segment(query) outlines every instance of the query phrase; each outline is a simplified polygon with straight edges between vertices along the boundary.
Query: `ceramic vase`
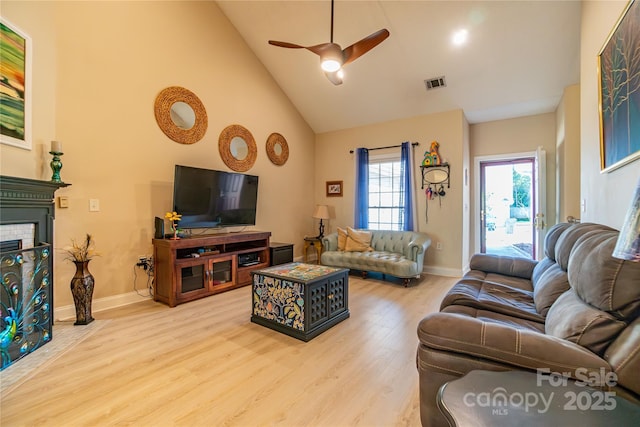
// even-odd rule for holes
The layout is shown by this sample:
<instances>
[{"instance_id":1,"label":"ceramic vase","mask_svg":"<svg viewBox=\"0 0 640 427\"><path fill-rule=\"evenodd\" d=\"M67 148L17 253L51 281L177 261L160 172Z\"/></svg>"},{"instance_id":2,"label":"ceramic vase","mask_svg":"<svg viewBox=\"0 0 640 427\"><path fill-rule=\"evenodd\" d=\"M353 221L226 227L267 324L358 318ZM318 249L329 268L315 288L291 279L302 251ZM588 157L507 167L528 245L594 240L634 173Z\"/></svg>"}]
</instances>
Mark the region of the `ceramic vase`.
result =
<instances>
[{"instance_id":1,"label":"ceramic vase","mask_svg":"<svg viewBox=\"0 0 640 427\"><path fill-rule=\"evenodd\" d=\"M70 286L74 301L76 313L76 321L73 325L86 325L93 321L92 312L92 298L94 287L94 276L89 272L88 267L89 261L73 261L76 266L76 271Z\"/></svg>"}]
</instances>

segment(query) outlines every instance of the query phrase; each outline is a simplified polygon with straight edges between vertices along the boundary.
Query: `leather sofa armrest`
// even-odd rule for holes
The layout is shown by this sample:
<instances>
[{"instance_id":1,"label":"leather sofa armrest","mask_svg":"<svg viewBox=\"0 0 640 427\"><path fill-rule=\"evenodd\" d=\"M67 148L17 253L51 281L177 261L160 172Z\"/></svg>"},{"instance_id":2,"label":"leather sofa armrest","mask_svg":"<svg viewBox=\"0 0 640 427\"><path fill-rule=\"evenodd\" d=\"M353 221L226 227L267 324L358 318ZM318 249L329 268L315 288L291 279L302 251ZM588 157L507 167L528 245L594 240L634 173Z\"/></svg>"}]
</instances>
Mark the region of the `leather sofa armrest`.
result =
<instances>
[{"instance_id":1,"label":"leather sofa armrest","mask_svg":"<svg viewBox=\"0 0 640 427\"><path fill-rule=\"evenodd\" d=\"M326 251L334 251L338 250L338 244L337 233L332 233L328 235L325 235L322 239L323 250Z\"/></svg>"},{"instance_id":2,"label":"leather sofa armrest","mask_svg":"<svg viewBox=\"0 0 640 427\"><path fill-rule=\"evenodd\" d=\"M531 370L548 369L552 372L567 373L577 379L584 375L584 369L588 372L597 372L601 367L610 372L611 366L600 357L578 345L565 340L530 330L517 328L503 324L483 321L476 318L457 314L440 312L428 315L418 324L418 336L421 345L438 350L467 355L474 358L481 358ZM580 369L577 375L575 369Z\"/></svg>"},{"instance_id":3,"label":"leather sofa armrest","mask_svg":"<svg viewBox=\"0 0 640 427\"><path fill-rule=\"evenodd\" d=\"M425 257L419 257L419 255L424 254L430 245L431 239L427 235L423 234L417 234L415 238L410 242L409 242L407 250L409 252L405 255L412 261L417 262L423 259Z\"/></svg>"},{"instance_id":4,"label":"leather sofa armrest","mask_svg":"<svg viewBox=\"0 0 640 427\"><path fill-rule=\"evenodd\" d=\"M537 261L524 258L486 254L475 254L470 258L469 268L472 270L477 270L489 273L494 273L509 276L518 277L531 280L534 268L537 264Z\"/></svg>"}]
</instances>

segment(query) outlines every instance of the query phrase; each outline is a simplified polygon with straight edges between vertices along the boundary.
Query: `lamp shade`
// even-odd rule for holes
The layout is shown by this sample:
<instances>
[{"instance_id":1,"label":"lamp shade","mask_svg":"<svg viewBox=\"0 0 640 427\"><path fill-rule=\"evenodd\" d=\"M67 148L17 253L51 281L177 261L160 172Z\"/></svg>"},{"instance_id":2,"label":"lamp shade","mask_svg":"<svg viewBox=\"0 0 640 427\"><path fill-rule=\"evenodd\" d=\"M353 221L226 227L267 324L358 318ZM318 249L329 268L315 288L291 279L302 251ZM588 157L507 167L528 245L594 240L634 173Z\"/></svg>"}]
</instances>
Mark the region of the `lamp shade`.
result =
<instances>
[{"instance_id":1,"label":"lamp shade","mask_svg":"<svg viewBox=\"0 0 640 427\"><path fill-rule=\"evenodd\" d=\"M639 181L632 200L628 210L613 253L614 257L626 260L640 262L640 181Z\"/></svg>"},{"instance_id":2,"label":"lamp shade","mask_svg":"<svg viewBox=\"0 0 640 427\"><path fill-rule=\"evenodd\" d=\"M320 219L330 219L329 212L327 205L317 205L313 214L313 218Z\"/></svg>"}]
</instances>

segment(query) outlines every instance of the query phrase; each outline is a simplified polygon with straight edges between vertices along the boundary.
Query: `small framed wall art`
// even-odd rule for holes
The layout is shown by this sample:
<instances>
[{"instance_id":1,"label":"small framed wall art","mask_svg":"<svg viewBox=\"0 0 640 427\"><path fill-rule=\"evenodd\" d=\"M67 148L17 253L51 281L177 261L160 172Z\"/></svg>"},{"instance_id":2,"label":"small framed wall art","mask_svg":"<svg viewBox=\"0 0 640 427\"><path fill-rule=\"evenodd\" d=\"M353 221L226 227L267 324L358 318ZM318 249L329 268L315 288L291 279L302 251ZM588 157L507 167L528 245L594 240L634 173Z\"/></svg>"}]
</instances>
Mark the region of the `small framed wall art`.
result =
<instances>
[{"instance_id":1,"label":"small framed wall art","mask_svg":"<svg viewBox=\"0 0 640 427\"><path fill-rule=\"evenodd\" d=\"M0 16L0 64L0 79L3 83L2 98L0 105L0 142L6 144L29 150L32 148L31 133L31 107L32 89L31 76L32 44L31 37Z\"/></svg>"},{"instance_id":2,"label":"small framed wall art","mask_svg":"<svg viewBox=\"0 0 640 427\"><path fill-rule=\"evenodd\" d=\"M343 193L343 181L327 181L326 184L326 196L329 197L342 197Z\"/></svg>"}]
</instances>

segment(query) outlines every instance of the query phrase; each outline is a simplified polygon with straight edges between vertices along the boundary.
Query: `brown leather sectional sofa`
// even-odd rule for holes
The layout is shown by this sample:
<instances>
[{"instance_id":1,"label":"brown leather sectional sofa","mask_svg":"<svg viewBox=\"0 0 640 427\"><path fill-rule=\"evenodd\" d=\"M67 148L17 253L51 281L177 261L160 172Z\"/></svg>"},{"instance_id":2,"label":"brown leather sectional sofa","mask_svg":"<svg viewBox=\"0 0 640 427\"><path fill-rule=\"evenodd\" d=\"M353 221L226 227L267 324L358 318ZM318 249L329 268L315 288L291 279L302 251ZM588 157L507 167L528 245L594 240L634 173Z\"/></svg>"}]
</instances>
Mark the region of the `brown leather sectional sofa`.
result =
<instances>
[{"instance_id":1,"label":"brown leather sectional sofa","mask_svg":"<svg viewBox=\"0 0 640 427\"><path fill-rule=\"evenodd\" d=\"M448 293L442 301L440 312L426 316L418 325L419 346L417 352L422 426L448 426L436 405L437 392L442 385L477 369L498 371L521 370L535 372L539 369L568 374L572 379L601 378L603 373L615 372L616 383L610 390L634 402L640 403L640 264L611 257L618 235L617 231L604 225L560 223L554 226L548 232L545 243L545 258L538 262L525 259L481 254L474 255L470 261L470 270Z\"/></svg>"}]
</instances>

